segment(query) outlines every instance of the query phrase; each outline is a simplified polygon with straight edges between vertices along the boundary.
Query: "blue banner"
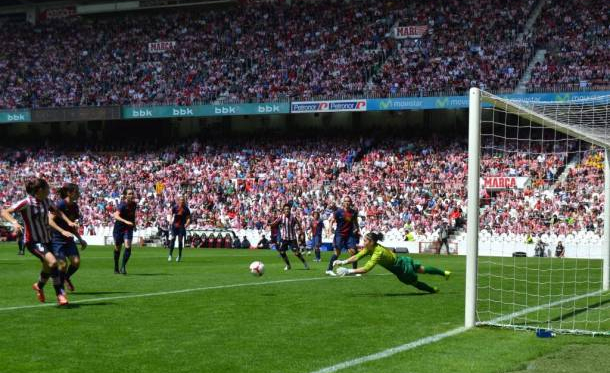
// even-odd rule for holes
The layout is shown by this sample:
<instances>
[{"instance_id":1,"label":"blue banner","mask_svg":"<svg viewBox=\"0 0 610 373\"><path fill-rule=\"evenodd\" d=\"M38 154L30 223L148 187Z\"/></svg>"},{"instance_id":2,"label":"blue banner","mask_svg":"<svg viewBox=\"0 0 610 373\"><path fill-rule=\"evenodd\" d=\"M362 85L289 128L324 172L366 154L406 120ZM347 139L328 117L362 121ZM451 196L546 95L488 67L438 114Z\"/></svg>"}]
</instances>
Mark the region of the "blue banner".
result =
<instances>
[{"instance_id":1,"label":"blue banner","mask_svg":"<svg viewBox=\"0 0 610 373\"><path fill-rule=\"evenodd\" d=\"M259 115L282 114L288 114L291 106L287 103L250 103L246 104L203 105L185 106L122 106L122 119L162 118L183 117L231 116L242 115Z\"/></svg>"},{"instance_id":2,"label":"blue banner","mask_svg":"<svg viewBox=\"0 0 610 373\"><path fill-rule=\"evenodd\" d=\"M19 109L17 110L10 110L0 111L0 123L10 123L27 122L31 122L31 114L29 109Z\"/></svg>"},{"instance_id":3,"label":"blue banner","mask_svg":"<svg viewBox=\"0 0 610 373\"><path fill-rule=\"evenodd\" d=\"M367 111L373 111L411 110L434 109L455 109L468 108L469 102L468 96L445 96L443 97L407 97L403 98L367 99ZM586 92L554 93L520 94L506 94L497 96L507 99L529 101L535 102L540 101L546 101L563 102L592 97L596 97L610 95L610 91L588 91Z\"/></svg>"}]
</instances>

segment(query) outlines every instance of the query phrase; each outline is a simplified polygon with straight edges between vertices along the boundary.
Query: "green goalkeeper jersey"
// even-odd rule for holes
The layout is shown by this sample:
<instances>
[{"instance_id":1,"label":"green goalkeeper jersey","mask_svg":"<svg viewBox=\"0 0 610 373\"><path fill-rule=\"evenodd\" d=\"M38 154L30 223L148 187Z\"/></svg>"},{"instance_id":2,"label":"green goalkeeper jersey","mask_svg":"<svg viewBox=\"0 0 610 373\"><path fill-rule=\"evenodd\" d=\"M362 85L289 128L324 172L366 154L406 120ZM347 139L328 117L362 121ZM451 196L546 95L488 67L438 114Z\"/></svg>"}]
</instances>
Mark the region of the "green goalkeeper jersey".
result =
<instances>
[{"instance_id":1,"label":"green goalkeeper jersey","mask_svg":"<svg viewBox=\"0 0 610 373\"><path fill-rule=\"evenodd\" d=\"M371 249L364 248L355 255L358 260L365 256L370 255L371 257L367 263L363 267L368 273L375 265L379 264L383 267L392 272L397 261L397 256L393 252L381 245L379 243Z\"/></svg>"}]
</instances>

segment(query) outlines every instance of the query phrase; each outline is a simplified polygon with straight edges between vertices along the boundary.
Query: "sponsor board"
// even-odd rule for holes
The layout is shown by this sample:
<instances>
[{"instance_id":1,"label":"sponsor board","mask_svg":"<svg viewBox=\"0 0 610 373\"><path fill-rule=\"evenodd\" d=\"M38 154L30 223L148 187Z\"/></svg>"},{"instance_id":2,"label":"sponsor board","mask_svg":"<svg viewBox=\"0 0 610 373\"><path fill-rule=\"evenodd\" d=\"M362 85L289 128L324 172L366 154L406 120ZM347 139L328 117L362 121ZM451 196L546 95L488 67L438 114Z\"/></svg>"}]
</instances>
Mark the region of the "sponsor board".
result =
<instances>
[{"instance_id":1,"label":"sponsor board","mask_svg":"<svg viewBox=\"0 0 610 373\"><path fill-rule=\"evenodd\" d=\"M214 105L173 106L156 106L138 107L126 106L122 108L122 119L157 118L186 117L232 116L241 115L258 115L285 114L289 113L290 107L288 103L261 103L259 104L236 104Z\"/></svg>"},{"instance_id":2,"label":"sponsor board","mask_svg":"<svg viewBox=\"0 0 610 373\"><path fill-rule=\"evenodd\" d=\"M357 99L355 100L340 100L318 101L311 101L291 102L290 113L306 113L329 112L346 112L367 111L367 100L363 99Z\"/></svg>"},{"instance_id":3,"label":"sponsor board","mask_svg":"<svg viewBox=\"0 0 610 373\"><path fill-rule=\"evenodd\" d=\"M0 123L9 123L30 122L31 120L31 115L30 110L12 110L8 111L0 111Z\"/></svg>"},{"instance_id":4,"label":"sponsor board","mask_svg":"<svg viewBox=\"0 0 610 373\"><path fill-rule=\"evenodd\" d=\"M442 96L438 97L405 97L401 98L367 99L367 111L415 110L428 109L459 109L468 108L469 104L468 96ZM499 95L499 97L513 100L535 102L566 102L581 99L604 96L610 95L610 91L593 91L591 92L553 93L529 94L509 94Z\"/></svg>"}]
</instances>

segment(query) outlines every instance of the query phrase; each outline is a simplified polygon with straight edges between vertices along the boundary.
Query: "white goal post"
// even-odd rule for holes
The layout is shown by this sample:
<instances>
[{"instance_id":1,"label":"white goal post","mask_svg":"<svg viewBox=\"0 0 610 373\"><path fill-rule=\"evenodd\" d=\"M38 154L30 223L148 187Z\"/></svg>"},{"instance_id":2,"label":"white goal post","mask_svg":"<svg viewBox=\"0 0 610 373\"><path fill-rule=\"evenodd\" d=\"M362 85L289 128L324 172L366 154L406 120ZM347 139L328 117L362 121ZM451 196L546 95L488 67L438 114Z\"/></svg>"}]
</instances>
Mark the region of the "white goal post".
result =
<instances>
[{"instance_id":1,"label":"white goal post","mask_svg":"<svg viewBox=\"0 0 610 373\"><path fill-rule=\"evenodd\" d=\"M545 328L561 332L581 334L610 335L610 225L610 95L564 102L528 102L505 99L472 87L469 92L469 116L467 240L465 307L465 327L470 328L479 325L488 325L521 329ZM603 211L595 210L596 241L598 249L594 254L579 245L572 258L544 258L508 258L510 253L498 253L492 249L480 253L481 215L487 207L482 207L481 200L482 160L482 149L488 150L487 158L496 157L502 162L499 153L506 153L505 157L527 157L528 150L531 163L537 153L550 152L539 156L554 170L552 181L529 189L554 198L554 190L562 190L560 186L564 180L578 186L575 176L594 155L599 162L599 176L605 179L596 186L600 192L595 198L600 204L603 195ZM593 228L579 231L572 222L566 235L580 235L577 237L594 237ZM538 232L531 241L556 237L547 224L549 235ZM494 213L505 212L496 204ZM552 162L556 159L561 159L561 168ZM561 201L562 205L572 202L568 197ZM502 236L517 237L511 231ZM485 269L481 271L481 260L485 261ZM486 127L488 138L482 131L482 126ZM489 199L494 203L494 191ZM524 196L521 190L514 195ZM503 168L495 166L493 172Z\"/></svg>"}]
</instances>

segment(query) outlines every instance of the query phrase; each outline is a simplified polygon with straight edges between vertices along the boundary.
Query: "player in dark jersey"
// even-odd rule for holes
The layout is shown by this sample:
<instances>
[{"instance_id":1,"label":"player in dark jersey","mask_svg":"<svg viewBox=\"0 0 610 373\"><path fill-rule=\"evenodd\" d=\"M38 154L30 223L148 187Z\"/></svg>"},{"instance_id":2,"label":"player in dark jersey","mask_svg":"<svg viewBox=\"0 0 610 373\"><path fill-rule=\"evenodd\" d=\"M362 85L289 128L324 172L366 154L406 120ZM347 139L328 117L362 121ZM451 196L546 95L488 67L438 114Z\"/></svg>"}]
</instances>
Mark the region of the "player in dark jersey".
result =
<instances>
[{"instance_id":1,"label":"player in dark jersey","mask_svg":"<svg viewBox=\"0 0 610 373\"><path fill-rule=\"evenodd\" d=\"M278 227L280 239L279 249L280 255L286 264L284 270L291 270L291 265L286 254L287 249L291 249L296 257L303 263L305 269L310 269L299 249L297 241L298 233L302 231L301 226L297 218L291 214L291 204L285 204L282 209L283 213L270 224L272 229Z\"/></svg>"},{"instance_id":2,"label":"player in dark jersey","mask_svg":"<svg viewBox=\"0 0 610 373\"><path fill-rule=\"evenodd\" d=\"M186 227L190 224L191 214L189 209L186 204L185 198L181 196L176 204L172 206L171 212L172 216L172 224L170 234L171 234L168 261L172 261L172 256L175 245L176 237L178 240L178 246L179 252L175 262L181 261L182 257L182 252L186 235Z\"/></svg>"},{"instance_id":3,"label":"player in dark jersey","mask_svg":"<svg viewBox=\"0 0 610 373\"><path fill-rule=\"evenodd\" d=\"M324 223L320 216L319 211L314 211L312 215L312 219L309 226L311 241L311 247L313 248L315 255L315 261L320 263L321 259L321 251L320 251L322 240L322 234L324 227Z\"/></svg>"},{"instance_id":4,"label":"player in dark jersey","mask_svg":"<svg viewBox=\"0 0 610 373\"><path fill-rule=\"evenodd\" d=\"M50 227L58 231L67 238L71 238L73 234L56 225L54 218L56 214L62 217L70 227L76 226L73 222L69 221L62 212L57 210L48 198L50 191L48 183L43 178L37 178L26 181L26 192L28 196L0 213L2 218L11 223L16 232L24 232L24 243L27 250L41 261L42 265L39 280L31 286L40 302L45 302L44 287L50 277L53 283L59 305L67 305L68 302L58 268L57 261L51 250L51 240ZM15 213L20 213L24 222L23 226L11 215Z\"/></svg>"},{"instance_id":5,"label":"player in dark jersey","mask_svg":"<svg viewBox=\"0 0 610 373\"><path fill-rule=\"evenodd\" d=\"M115 222L113 232L113 237L115 242L114 257L114 271L116 275L120 273L126 275L126 266L131 254L132 241L133 237L133 233L136 227L136 210L137 206L135 200L135 191L131 188L124 188L122 195L122 200L113 215ZM121 249L124 243L125 248L122 263L119 270L119 262Z\"/></svg>"},{"instance_id":6,"label":"player in dark jersey","mask_svg":"<svg viewBox=\"0 0 610 373\"><path fill-rule=\"evenodd\" d=\"M73 292L75 289L71 279L72 275L80 268L80 255L73 238L67 238L57 230L53 230L52 237L52 247L53 253L58 262L58 267L65 283L68 289ZM70 221L75 222L80 218L80 211L77 203L80 193L78 186L72 183L67 183L57 191L61 199L55 203L55 207L65 215ZM54 220L57 226L61 227L63 230L71 232L79 241L82 251L86 248L87 244L80 235L77 227L70 227L61 217L56 216ZM70 266L66 265L66 258L70 260Z\"/></svg>"},{"instance_id":7,"label":"player in dark jersey","mask_svg":"<svg viewBox=\"0 0 610 373\"><path fill-rule=\"evenodd\" d=\"M333 214L330 220L329 230L331 228L334 222L336 222L336 228L333 243L334 249L334 253L330 259L326 274L332 276L336 275L333 269L333 262L339 258L343 250L347 250L351 257L357 253L357 246L359 239L358 212L352 206L352 201L350 197L346 196L342 199L342 208L338 208ZM353 262L353 268L357 268L357 262Z\"/></svg>"},{"instance_id":8,"label":"player in dark jersey","mask_svg":"<svg viewBox=\"0 0 610 373\"><path fill-rule=\"evenodd\" d=\"M271 224L275 219L272 216L268 221L268 222L270 229L270 248L273 250L278 250L279 238L279 230L278 226L275 226ZM270 211L270 215L275 215L277 211L276 212L275 208Z\"/></svg>"}]
</instances>

